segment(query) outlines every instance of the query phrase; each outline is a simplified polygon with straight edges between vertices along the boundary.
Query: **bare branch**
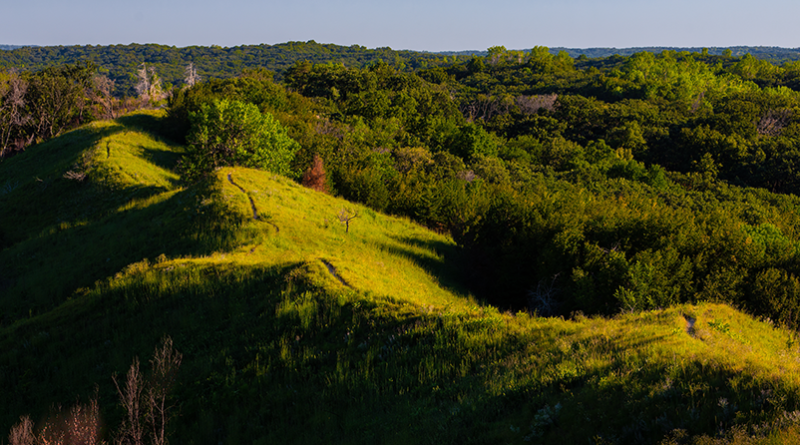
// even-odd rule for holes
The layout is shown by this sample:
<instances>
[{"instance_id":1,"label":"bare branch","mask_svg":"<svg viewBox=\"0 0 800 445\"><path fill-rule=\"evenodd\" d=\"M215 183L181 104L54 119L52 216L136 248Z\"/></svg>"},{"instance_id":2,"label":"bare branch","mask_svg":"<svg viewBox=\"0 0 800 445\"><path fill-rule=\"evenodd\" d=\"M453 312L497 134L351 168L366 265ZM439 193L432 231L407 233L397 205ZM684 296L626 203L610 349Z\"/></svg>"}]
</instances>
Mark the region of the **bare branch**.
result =
<instances>
[{"instance_id":1,"label":"bare branch","mask_svg":"<svg viewBox=\"0 0 800 445\"><path fill-rule=\"evenodd\" d=\"M530 309L543 316L549 316L554 315L557 311L559 304L558 300L556 299L559 289L554 286L557 278L559 274L556 274L548 284L545 280L541 280L538 284L535 290L531 290L528 294L529 298L529 305Z\"/></svg>"},{"instance_id":2,"label":"bare branch","mask_svg":"<svg viewBox=\"0 0 800 445\"><path fill-rule=\"evenodd\" d=\"M37 440L33 430L33 423L28 415L20 418L20 423L16 424L11 430L9 436L9 445L35 445Z\"/></svg>"},{"instance_id":3,"label":"bare branch","mask_svg":"<svg viewBox=\"0 0 800 445\"><path fill-rule=\"evenodd\" d=\"M546 95L520 96L515 99L515 102L520 111L525 114L535 114L541 109L545 109L552 112L555 108L555 103L558 97L558 94L548 94Z\"/></svg>"},{"instance_id":4,"label":"bare branch","mask_svg":"<svg viewBox=\"0 0 800 445\"><path fill-rule=\"evenodd\" d=\"M147 392L148 414L152 436L152 444L157 445L167 445L166 431L169 420L169 412L170 408L167 404L167 396L176 379L178 370L182 361L182 355L174 349L172 338L165 338L161 347L156 349L154 357L150 362L153 370L151 381Z\"/></svg>"},{"instance_id":5,"label":"bare branch","mask_svg":"<svg viewBox=\"0 0 800 445\"><path fill-rule=\"evenodd\" d=\"M359 216L358 210L354 211L350 209L346 209L342 208L338 216L340 221L346 225L346 233L349 233L349 224L351 220Z\"/></svg>"},{"instance_id":6,"label":"bare branch","mask_svg":"<svg viewBox=\"0 0 800 445\"><path fill-rule=\"evenodd\" d=\"M792 111L788 109L784 109L782 110L771 110L763 115L757 125L757 131L759 135L770 136L778 136L783 130L790 123L792 115Z\"/></svg>"},{"instance_id":7,"label":"bare branch","mask_svg":"<svg viewBox=\"0 0 800 445\"><path fill-rule=\"evenodd\" d=\"M124 391L118 384L116 377L112 377L120 398L122 404L126 411L127 416L124 420L120 428L118 442L123 445L143 445L143 413L140 405L143 388L143 382L139 367L139 358L135 358L128 372Z\"/></svg>"},{"instance_id":8,"label":"bare branch","mask_svg":"<svg viewBox=\"0 0 800 445\"><path fill-rule=\"evenodd\" d=\"M113 119L116 117L114 111L114 99L112 95L115 85L115 81L105 76L97 75L92 78L93 86L90 97L92 101L99 105L102 111L102 119Z\"/></svg>"}]
</instances>

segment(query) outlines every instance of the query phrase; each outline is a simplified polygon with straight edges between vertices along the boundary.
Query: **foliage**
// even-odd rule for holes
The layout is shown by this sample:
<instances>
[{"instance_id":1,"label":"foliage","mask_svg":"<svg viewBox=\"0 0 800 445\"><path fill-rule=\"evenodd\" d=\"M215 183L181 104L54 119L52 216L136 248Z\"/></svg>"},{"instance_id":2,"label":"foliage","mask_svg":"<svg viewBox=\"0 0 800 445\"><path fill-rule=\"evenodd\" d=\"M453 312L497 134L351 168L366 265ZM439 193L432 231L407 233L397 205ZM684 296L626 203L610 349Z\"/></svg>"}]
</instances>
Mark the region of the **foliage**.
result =
<instances>
[{"instance_id":1,"label":"foliage","mask_svg":"<svg viewBox=\"0 0 800 445\"><path fill-rule=\"evenodd\" d=\"M384 48L368 49L360 45L342 46L309 42L289 42L273 45L247 45L232 47L207 46L192 46L181 48L155 44L140 44L97 46L64 46L22 47L0 52L0 69L23 68L34 71L61 65L90 61L101 68L115 83L115 97L134 96L137 79L136 71L143 62L154 68L162 78L166 87L186 85L186 67L193 64L198 75L206 80L238 77L246 69L264 68L280 74L298 61L306 60L315 63L335 62L358 68L380 60L405 69L414 69L426 66L448 65L439 54ZM468 60L468 55L450 58Z\"/></svg>"},{"instance_id":2,"label":"foliage","mask_svg":"<svg viewBox=\"0 0 800 445\"><path fill-rule=\"evenodd\" d=\"M93 112L90 101L94 90L93 77L97 68L88 62L82 65L65 65L46 69L38 72L21 74L13 71L0 75L0 158L22 150L33 142L40 142L58 135L64 131L93 120Z\"/></svg>"},{"instance_id":3,"label":"foliage","mask_svg":"<svg viewBox=\"0 0 800 445\"><path fill-rule=\"evenodd\" d=\"M187 139L189 144L181 166L182 173L188 178L196 178L216 168L227 165L238 165L261 169L287 176L294 176L289 166L299 146L287 134L285 129L268 113L261 113L255 105L222 99L214 101L211 105L203 104L198 112L190 114L191 128Z\"/></svg>"}]
</instances>

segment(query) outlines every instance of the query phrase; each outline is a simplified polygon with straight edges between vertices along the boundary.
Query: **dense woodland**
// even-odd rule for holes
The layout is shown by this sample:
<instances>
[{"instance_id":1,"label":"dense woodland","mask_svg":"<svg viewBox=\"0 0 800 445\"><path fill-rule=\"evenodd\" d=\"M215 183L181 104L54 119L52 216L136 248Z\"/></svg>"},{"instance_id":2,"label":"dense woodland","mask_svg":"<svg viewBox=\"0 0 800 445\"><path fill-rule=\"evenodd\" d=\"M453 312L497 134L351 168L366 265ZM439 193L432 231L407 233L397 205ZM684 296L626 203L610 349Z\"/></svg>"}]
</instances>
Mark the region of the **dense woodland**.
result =
<instances>
[{"instance_id":1,"label":"dense woodland","mask_svg":"<svg viewBox=\"0 0 800 445\"><path fill-rule=\"evenodd\" d=\"M426 66L452 62L457 59L464 59L469 56L445 56L437 54L387 48L368 49L359 45L343 46L310 42L291 42L273 45L249 45L225 48L217 46L204 47L196 46L178 48L171 46L152 44L140 44L101 46L68 46L24 47L8 51L0 51L0 69L14 69L22 71L37 71L62 65L91 62L100 67L100 72L115 82L114 96L136 96L135 86L137 82L136 71L143 62L156 70L166 86L183 86L185 77L184 72L186 66L191 63L195 66L199 76L203 78L227 78L239 76L244 70L265 68L280 74L298 60L305 60L315 63L335 62L350 67L361 67L379 60L410 70Z\"/></svg>"},{"instance_id":2,"label":"dense woodland","mask_svg":"<svg viewBox=\"0 0 800 445\"><path fill-rule=\"evenodd\" d=\"M179 50L151 45L134 47L142 54L87 47L27 48L0 55L6 72L0 75L0 143L6 158L84 123L112 117L134 107L166 107L162 135L188 147L176 170L186 184L201 183L219 167L233 165L261 168L388 214L404 216L453 238L465 258L458 268L477 297L502 309L524 310L542 316L612 315L666 308L683 303L718 302L795 329L800 328L800 105L800 62L775 63L746 54L663 51L593 58L538 47L526 52L493 47L483 56L442 56L311 44ZM15 245L14 231L1 227L0 246ZM21 71L22 59L46 68ZM62 64L77 57L88 62Z\"/></svg>"},{"instance_id":3,"label":"dense woodland","mask_svg":"<svg viewBox=\"0 0 800 445\"><path fill-rule=\"evenodd\" d=\"M207 47L193 46L180 48L155 44L140 44L97 46L26 46L0 45L0 69L14 69L22 71L37 71L62 65L92 62L99 67L100 72L115 82L113 93L116 97L135 96L136 71L143 62L154 67L166 86L180 86L184 84L186 66L192 62L201 78L226 78L238 76L246 69L266 68L276 73L276 80L281 80L283 72L297 61L308 61L314 63L340 63L348 67L360 68L379 60L392 64L398 69L407 71L468 61L472 56L485 57L488 51L454 51L434 53L386 48L368 49L359 45L343 46L310 42L290 42L272 45L246 45L235 47ZM711 55L740 57L749 54L758 59L780 64L800 59L800 50L772 47L707 48ZM644 48L549 48L553 56L564 50L572 57L605 58L616 56L630 56L638 52L660 53L666 51L701 53L702 48L681 48L648 47Z\"/></svg>"},{"instance_id":4,"label":"dense woodland","mask_svg":"<svg viewBox=\"0 0 800 445\"><path fill-rule=\"evenodd\" d=\"M255 76L209 82L175 93L169 107L174 129L189 129L188 116L205 102L224 97L254 104L278 117L301 147L294 162L299 175L318 154L327 169L330 191L388 213L409 216L431 227L449 232L470 255L469 272L478 293L502 307L526 307L543 314L601 313L658 308L689 301L723 301L795 326L799 321L797 244L798 130L797 120L799 65L790 62L780 67L748 56L739 58L687 53L640 53L629 58L574 60L564 53L554 56L544 47L525 54L492 47L488 56L448 67L405 73L383 62L361 69L332 64L297 63L285 73L285 87Z\"/></svg>"}]
</instances>

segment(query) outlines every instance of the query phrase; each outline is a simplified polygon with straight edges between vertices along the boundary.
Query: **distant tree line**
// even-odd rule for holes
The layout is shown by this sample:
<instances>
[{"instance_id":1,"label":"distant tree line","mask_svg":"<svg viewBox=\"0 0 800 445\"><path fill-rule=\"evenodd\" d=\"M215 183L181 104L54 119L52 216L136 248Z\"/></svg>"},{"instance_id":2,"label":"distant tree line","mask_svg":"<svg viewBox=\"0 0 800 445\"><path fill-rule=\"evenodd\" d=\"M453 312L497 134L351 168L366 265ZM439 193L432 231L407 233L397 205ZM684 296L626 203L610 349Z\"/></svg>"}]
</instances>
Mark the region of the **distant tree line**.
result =
<instances>
[{"instance_id":1,"label":"distant tree line","mask_svg":"<svg viewBox=\"0 0 800 445\"><path fill-rule=\"evenodd\" d=\"M343 46L310 42L291 42L275 45L249 45L226 48L215 46L206 47L194 46L179 48L172 46L149 44L144 45L76 46L23 47L8 51L0 51L0 69L16 69L20 71L35 71L60 65L91 61L101 69L102 73L115 82L114 96L134 96L137 81L136 70L143 62L154 68L163 81L166 88L183 85L185 67L192 62L199 76L206 78L228 78L238 76L246 69L256 69L265 68L279 74L299 60L305 60L315 63L335 62L350 67L361 67L379 60L410 70L444 63L443 56L437 54L411 51L398 51L387 48L368 49L359 45ZM450 56L448 64L459 58Z\"/></svg>"}]
</instances>

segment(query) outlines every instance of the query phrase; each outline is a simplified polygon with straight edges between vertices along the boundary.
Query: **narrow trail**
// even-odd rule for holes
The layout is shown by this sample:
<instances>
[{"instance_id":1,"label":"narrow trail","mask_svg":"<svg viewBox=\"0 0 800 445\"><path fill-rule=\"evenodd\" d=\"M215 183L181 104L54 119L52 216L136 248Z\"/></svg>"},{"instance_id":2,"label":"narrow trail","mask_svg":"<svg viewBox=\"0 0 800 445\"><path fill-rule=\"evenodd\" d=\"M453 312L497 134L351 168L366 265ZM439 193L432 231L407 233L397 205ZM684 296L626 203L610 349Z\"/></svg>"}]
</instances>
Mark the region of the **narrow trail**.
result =
<instances>
[{"instance_id":1,"label":"narrow trail","mask_svg":"<svg viewBox=\"0 0 800 445\"><path fill-rule=\"evenodd\" d=\"M245 194L248 198L250 202L253 213L253 218L256 220L260 220L256 206L254 200L250 196L241 186L234 182L233 177L232 179L232 174L229 173L227 177L230 183L236 187Z\"/></svg>"},{"instance_id":2,"label":"narrow trail","mask_svg":"<svg viewBox=\"0 0 800 445\"><path fill-rule=\"evenodd\" d=\"M321 259L321 261L328 269L331 274L332 275L340 281L343 285L352 289L354 287L348 283L342 277L338 275L336 270L334 266L328 261L324 259Z\"/></svg>"},{"instance_id":3,"label":"narrow trail","mask_svg":"<svg viewBox=\"0 0 800 445\"><path fill-rule=\"evenodd\" d=\"M263 221L269 224L276 229L276 233L280 233L280 228L274 223L270 221L266 220L262 220L259 214L253 198L246 192L244 188L239 185L233 180L232 175L230 172L227 176L230 183L236 187L243 193L246 195L250 202L251 207L253 214L253 218L256 220Z\"/></svg>"},{"instance_id":4,"label":"narrow trail","mask_svg":"<svg viewBox=\"0 0 800 445\"><path fill-rule=\"evenodd\" d=\"M695 338L694 327L696 321L697 320L692 317L687 315L683 315L683 316L686 321L686 333Z\"/></svg>"}]
</instances>

